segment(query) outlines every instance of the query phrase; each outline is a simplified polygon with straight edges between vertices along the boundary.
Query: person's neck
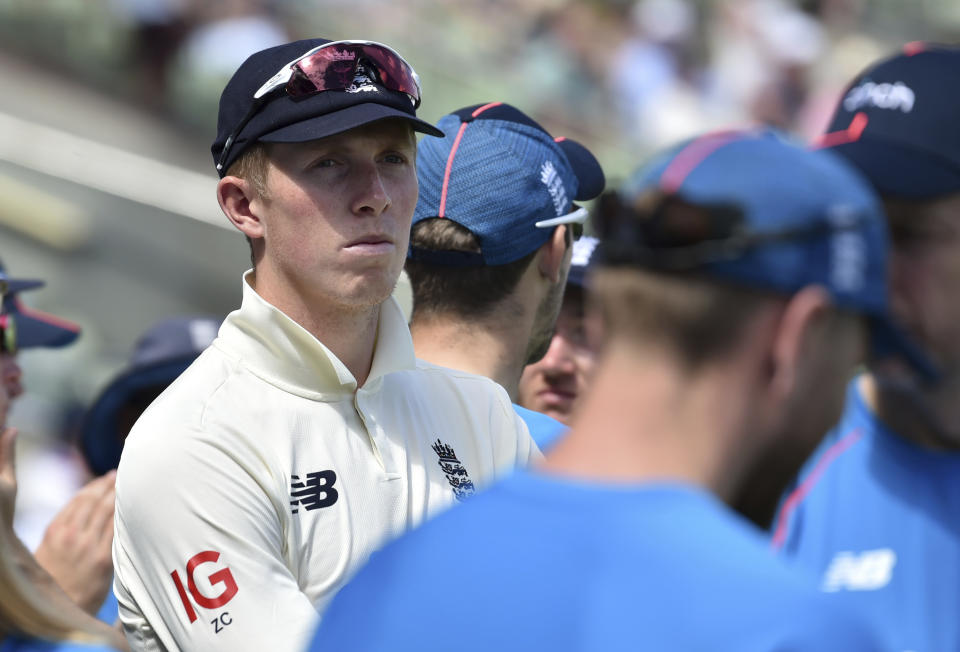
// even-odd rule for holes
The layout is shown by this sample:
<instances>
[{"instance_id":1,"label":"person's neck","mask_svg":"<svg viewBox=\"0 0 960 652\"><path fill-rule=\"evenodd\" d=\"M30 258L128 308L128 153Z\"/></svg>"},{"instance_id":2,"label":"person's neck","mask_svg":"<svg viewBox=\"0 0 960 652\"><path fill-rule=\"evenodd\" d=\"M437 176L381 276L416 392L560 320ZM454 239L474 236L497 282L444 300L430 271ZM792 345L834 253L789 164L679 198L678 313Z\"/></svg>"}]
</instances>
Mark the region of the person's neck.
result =
<instances>
[{"instance_id":1,"label":"person's neck","mask_svg":"<svg viewBox=\"0 0 960 652\"><path fill-rule=\"evenodd\" d=\"M265 300L278 309L314 336L344 364L354 377L359 388L365 383L371 369L381 308L381 304L360 307L350 306L342 307L325 298L311 296L286 284L266 282L264 276L250 275L249 280L254 290Z\"/></svg>"},{"instance_id":2,"label":"person's neck","mask_svg":"<svg viewBox=\"0 0 960 652\"><path fill-rule=\"evenodd\" d=\"M922 447L937 450L960 450L960 387L950 378L945 378L938 384L929 388L922 388L915 384L884 382L881 377L865 373L859 380L858 388L867 406L896 434Z\"/></svg>"},{"instance_id":3,"label":"person's neck","mask_svg":"<svg viewBox=\"0 0 960 652\"><path fill-rule=\"evenodd\" d=\"M542 465L545 472L617 483L641 483L655 481L677 482L699 486L728 501L737 489L750 452L732 443L742 437L747 398L735 388L736 379L722 376L721 370L708 370L694 376L686 375L664 354L651 349L644 356L629 350L608 350L568 435L551 450Z\"/></svg>"},{"instance_id":4,"label":"person's neck","mask_svg":"<svg viewBox=\"0 0 960 652\"><path fill-rule=\"evenodd\" d=\"M476 323L467 324L458 319L439 316L420 317L416 315L410 326L416 356L430 363L487 377L504 387L512 400L516 401L519 381L525 365L533 319L531 310L521 315L513 314L510 318L492 317Z\"/></svg>"}]
</instances>

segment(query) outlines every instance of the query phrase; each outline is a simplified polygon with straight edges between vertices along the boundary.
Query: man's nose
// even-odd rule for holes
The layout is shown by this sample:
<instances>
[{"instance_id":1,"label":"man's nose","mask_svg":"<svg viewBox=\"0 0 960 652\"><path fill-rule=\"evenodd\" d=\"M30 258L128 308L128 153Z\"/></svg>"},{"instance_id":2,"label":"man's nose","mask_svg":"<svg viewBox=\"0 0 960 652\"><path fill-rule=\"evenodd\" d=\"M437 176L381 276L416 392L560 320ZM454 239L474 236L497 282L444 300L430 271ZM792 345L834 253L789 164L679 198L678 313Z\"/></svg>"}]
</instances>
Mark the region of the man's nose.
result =
<instances>
[{"instance_id":1,"label":"man's nose","mask_svg":"<svg viewBox=\"0 0 960 652\"><path fill-rule=\"evenodd\" d=\"M377 164L372 163L357 171L356 185L355 189L356 195L354 210L355 214L377 216L383 213L392 202Z\"/></svg>"},{"instance_id":2,"label":"man's nose","mask_svg":"<svg viewBox=\"0 0 960 652\"><path fill-rule=\"evenodd\" d=\"M553 336L549 346L547 352L541 362L546 373L551 374L569 374L574 372L574 363L572 355L572 348L568 339L559 329Z\"/></svg>"}]
</instances>

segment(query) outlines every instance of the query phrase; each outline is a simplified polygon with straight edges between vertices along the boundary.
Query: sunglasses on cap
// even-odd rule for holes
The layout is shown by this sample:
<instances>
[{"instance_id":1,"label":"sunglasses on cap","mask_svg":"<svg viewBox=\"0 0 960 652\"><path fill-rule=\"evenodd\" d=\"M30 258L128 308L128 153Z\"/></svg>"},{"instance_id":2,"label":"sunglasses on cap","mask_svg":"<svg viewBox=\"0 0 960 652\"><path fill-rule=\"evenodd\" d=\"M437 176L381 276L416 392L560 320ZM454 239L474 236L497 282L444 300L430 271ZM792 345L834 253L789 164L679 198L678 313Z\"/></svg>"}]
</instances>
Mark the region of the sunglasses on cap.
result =
<instances>
[{"instance_id":1,"label":"sunglasses on cap","mask_svg":"<svg viewBox=\"0 0 960 652\"><path fill-rule=\"evenodd\" d=\"M573 240L577 240L583 235L584 229L584 224L589 217L589 211L584 207L575 207L575 210L567 214L554 218L535 222L534 226L537 228L549 228L563 224L568 226L573 237Z\"/></svg>"},{"instance_id":2,"label":"sunglasses on cap","mask_svg":"<svg viewBox=\"0 0 960 652\"><path fill-rule=\"evenodd\" d=\"M11 355L16 355L18 351L15 322L13 316L8 313L0 314L0 353Z\"/></svg>"},{"instance_id":3,"label":"sunglasses on cap","mask_svg":"<svg viewBox=\"0 0 960 652\"><path fill-rule=\"evenodd\" d=\"M351 87L358 73L366 73L376 82L389 90L406 94L415 110L420 106L421 90L419 77L413 68L394 50L386 45L372 41L340 40L318 46L286 64L254 93L254 101L247 113L227 138L216 166L217 170L222 170L231 148L242 130L278 89L284 89L288 96L295 99L305 97L329 90L342 91Z\"/></svg>"}]
</instances>

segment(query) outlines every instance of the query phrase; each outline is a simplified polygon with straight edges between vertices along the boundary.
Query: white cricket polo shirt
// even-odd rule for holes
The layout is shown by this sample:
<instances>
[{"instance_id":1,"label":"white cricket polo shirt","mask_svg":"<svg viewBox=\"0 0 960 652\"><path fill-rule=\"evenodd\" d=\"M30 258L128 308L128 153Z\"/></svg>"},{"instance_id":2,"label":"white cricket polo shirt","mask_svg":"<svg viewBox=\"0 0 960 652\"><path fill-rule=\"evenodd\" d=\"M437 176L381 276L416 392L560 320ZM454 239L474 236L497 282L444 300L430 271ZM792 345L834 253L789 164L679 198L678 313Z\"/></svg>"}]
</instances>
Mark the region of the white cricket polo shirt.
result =
<instances>
[{"instance_id":1,"label":"white cricket polo shirt","mask_svg":"<svg viewBox=\"0 0 960 652\"><path fill-rule=\"evenodd\" d=\"M318 611L377 547L488 483L498 474L540 455L503 389L489 379L416 361L403 313L391 298L383 304L373 362L368 380L361 389L345 366L312 335L258 295L245 280L242 307L228 316L213 344L145 411L127 440L117 476L114 549L115 589L125 630L133 650L301 650L314 629Z\"/></svg>"}]
</instances>

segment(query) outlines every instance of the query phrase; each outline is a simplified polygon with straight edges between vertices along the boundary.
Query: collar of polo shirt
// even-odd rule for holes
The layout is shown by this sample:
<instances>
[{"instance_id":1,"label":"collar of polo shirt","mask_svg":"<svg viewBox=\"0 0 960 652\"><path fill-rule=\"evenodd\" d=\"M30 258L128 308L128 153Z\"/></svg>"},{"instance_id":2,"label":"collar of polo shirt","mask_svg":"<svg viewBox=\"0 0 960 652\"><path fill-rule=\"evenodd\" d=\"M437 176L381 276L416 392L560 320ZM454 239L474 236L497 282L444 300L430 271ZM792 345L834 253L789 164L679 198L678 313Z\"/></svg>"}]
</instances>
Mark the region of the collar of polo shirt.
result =
<instances>
[{"instance_id":1,"label":"collar of polo shirt","mask_svg":"<svg viewBox=\"0 0 960 652\"><path fill-rule=\"evenodd\" d=\"M315 400L334 399L357 391L357 382L351 372L327 347L305 329L257 294L250 284L251 269L244 276L242 305L240 309L227 316L219 335L233 353L239 353L244 365L257 376L287 392ZM372 389L387 373L415 368L416 363L412 340L402 311L395 298L391 297L382 304L372 367L364 387Z\"/></svg>"}]
</instances>

